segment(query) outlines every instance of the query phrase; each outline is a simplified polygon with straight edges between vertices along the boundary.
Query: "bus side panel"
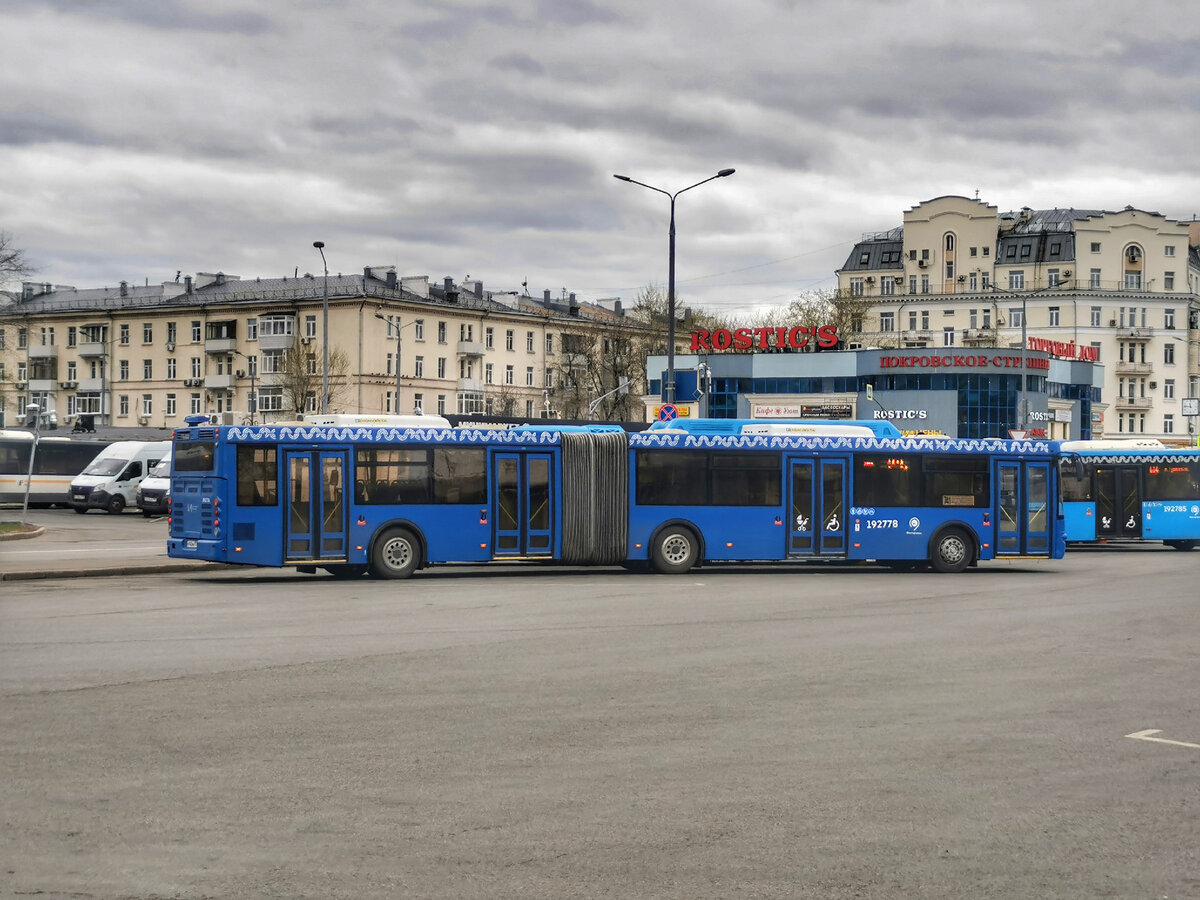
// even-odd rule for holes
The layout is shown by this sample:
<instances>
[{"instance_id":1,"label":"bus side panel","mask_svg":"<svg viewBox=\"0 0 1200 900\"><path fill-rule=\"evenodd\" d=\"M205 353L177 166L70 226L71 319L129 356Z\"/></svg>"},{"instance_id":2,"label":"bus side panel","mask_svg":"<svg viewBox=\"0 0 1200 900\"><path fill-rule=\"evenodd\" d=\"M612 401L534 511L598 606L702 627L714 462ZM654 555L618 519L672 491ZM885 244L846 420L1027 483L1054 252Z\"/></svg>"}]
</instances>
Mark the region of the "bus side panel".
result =
<instances>
[{"instance_id":1,"label":"bus side panel","mask_svg":"<svg viewBox=\"0 0 1200 900\"><path fill-rule=\"evenodd\" d=\"M1149 500L1143 502L1142 536L1146 539L1159 540L1194 540L1200 538L1200 499L1167 501Z\"/></svg>"},{"instance_id":2,"label":"bus side panel","mask_svg":"<svg viewBox=\"0 0 1200 900\"><path fill-rule=\"evenodd\" d=\"M925 560L929 558L930 542L934 535L944 524L951 522L966 527L979 545L979 560L988 560L994 557L994 548L991 536L990 511L986 509L898 508L873 507L852 509L850 543L850 559Z\"/></svg>"},{"instance_id":3,"label":"bus side panel","mask_svg":"<svg viewBox=\"0 0 1200 900\"><path fill-rule=\"evenodd\" d=\"M240 562L262 565L280 565L278 550L273 558L241 558L234 560L229 558L226 536L229 532L229 523L222 518L233 510L223 508L220 498L225 496L226 485L225 478L205 477L173 480L171 521L167 544L168 556L174 558L195 559L222 562Z\"/></svg>"},{"instance_id":4,"label":"bus side panel","mask_svg":"<svg viewBox=\"0 0 1200 900\"><path fill-rule=\"evenodd\" d=\"M1096 541L1096 504L1092 501L1070 501L1064 503L1065 511L1065 539L1069 542Z\"/></svg>"},{"instance_id":5,"label":"bus side panel","mask_svg":"<svg viewBox=\"0 0 1200 900\"><path fill-rule=\"evenodd\" d=\"M355 563L366 563L371 540L380 528L398 519L406 519L419 524L419 530L426 543L426 561L430 563L479 562L491 560L491 524L489 510L478 505L440 504L415 504L402 506L375 507L360 505L351 523L350 562Z\"/></svg>"}]
</instances>

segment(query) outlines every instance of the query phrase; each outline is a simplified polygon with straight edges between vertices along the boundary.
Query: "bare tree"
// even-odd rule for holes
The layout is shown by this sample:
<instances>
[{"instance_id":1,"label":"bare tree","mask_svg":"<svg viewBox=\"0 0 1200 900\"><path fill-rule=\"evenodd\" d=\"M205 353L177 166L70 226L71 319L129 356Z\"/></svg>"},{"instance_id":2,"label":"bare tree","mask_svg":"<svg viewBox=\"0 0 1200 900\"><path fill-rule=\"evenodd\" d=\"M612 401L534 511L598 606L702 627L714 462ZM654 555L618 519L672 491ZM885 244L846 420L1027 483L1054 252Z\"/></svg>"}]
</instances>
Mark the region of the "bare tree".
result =
<instances>
[{"instance_id":1,"label":"bare tree","mask_svg":"<svg viewBox=\"0 0 1200 900\"><path fill-rule=\"evenodd\" d=\"M299 414L307 408L311 397L319 397L322 384L322 375L318 356L297 341L281 357L278 370L275 375L277 384L282 387L285 404ZM328 409L332 412L343 404L348 387L349 358L345 351L337 347L331 347L329 351L329 394Z\"/></svg>"},{"instance_id":2,"label":"bare tree","mask_svg":"<svg viewBox=\"0 0 1200 900\"><path fill-rule=\"evenodd\" d=\"M555 372L554 402L563 417L579 419L594 417L608 421L628 421L641 418L641 395L647 391L645 374L646 360L659 339L656 330L639 317L624 317L597 327L598 323L584 323L563 329L562 350Z\"/></svg>"},{"instance_id":3,"label":"bare tree","mask_svg":"<svg viewBox=\"0 0 1200 900\"><path fill-rule=\"evenodd\" d=\"M15 245L13 237L8 233L0 231L0 288L9 281L18 280L27 276L33 272L33 268L24 250Z\"/></svg>"}]
</instances>

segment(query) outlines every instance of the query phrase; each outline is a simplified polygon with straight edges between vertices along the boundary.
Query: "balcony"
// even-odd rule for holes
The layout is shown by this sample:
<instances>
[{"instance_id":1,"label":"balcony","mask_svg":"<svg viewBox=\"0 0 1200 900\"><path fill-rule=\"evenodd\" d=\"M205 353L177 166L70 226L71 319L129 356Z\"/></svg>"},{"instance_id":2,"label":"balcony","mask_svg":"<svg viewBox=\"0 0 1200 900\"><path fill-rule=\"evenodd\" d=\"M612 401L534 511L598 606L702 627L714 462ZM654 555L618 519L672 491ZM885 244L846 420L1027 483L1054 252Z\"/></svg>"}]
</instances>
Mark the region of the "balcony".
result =
<instances>
[{"instance_id":1,"label":"balcony","mask_svg":"<svg viewBox=\"0 0 1200 900\"><path fill-rule=\"evenodd\" d=\"M107 345L103 342L84 342L79 344L77 349L78 356L87 358L102 357L106 355Z\"/></svg>"},{"instance_id":2,"label":"balcony","mask_svg":"<svg viewBox=\"0 0 1200 900\"><path fill-rule=\"evenodd\" d=\"M32 393L55 393L58 389L58 383L56 379L52 378L31 378L28 382L28 390Z\"/></svg>"},{"instance_id":3,"label":"balcony","mask_svg":"<svg viewBox=\"0 0 1200 900\"><path fill-rule=\"evenodd\" d=\"M480 357L484 356L484 348L481 343L474 341L458 341L457 352L459 356Z\"/></svg>"},{"instance_id":4,"label":"balcony","mask_svg":"<svg viewBox=\"0 0 1200 900\"><path fill-rule=\"evenodd\" d=\"M205 352L209 354L219 354L223 355L228 354L237 348L237 343L236 338L212 338L205 341Z\"/></svg>"},{"instance_id":5,"label":"balcony","mask_svg":"<svg viewBox=\"0 0 1200 900\"><path fill-rule=\"evenodd\" d=\"M219 374L209 375L204 378L204 388L211 390L226 390L234 388L235 376L231 373L225 374Z\"/></svg>"},{"instance_id":6,"label":"balcony","mask_svg":"<svg viewBox=\"0 0 1200 900\"><path fill-rule=\"evenodd\" d=\"M28 356L30 360L52 360L57 359L58 353L58 348L53 345L46 345L42 346L30 346L28 349Z\"/></svg>"},{"instance_id":7,"label":"balcony","mask_svg":"<svg viewBox=\"0 0 1200 900\"><path fill-rule=\"evenodd\" d=\"M901 333L901 339L905 341L923 341L927 342L933 340L933 334L932 330L926 329L907 329Z\"/></svg>"},{"instance_id":8,"label":"balcony","mask_svg":"<svg viewBox=\"0 0 1200 900\"><path fill-rule=\"evenodd\" d=\"M482 379L470 378L459 378L456 384L456 390L461 393L465 392L474 393L482 393L484 389L484 383Z\"/></svg>"},{"instance_id":9,"label":"balcony","mask_svg":"<svg viewBox=\"0 0 1200 900\"><path fill-rule=\"evenodd\" d=\"M1146 397L1118 397L1115 402L1115 407L1119 409L1133 409L1142 410L1149 409L1152 404L1152 398Z\"/></svg>"},{"instance_id":10,"label":"balcony","mask_svg":"<svg viewBox=\"0 0 1200 900\"><path fill-rule=\"evenodd\" d=\"M1124 326L1117 328L1116 335L1118 339L1141 341L1149 341L1154 335L1154 328L1150 327L1140 327Z\"/></svg>"},{"instance_id":11,"label":"balcony","mask_svg":"<svg viewBox=\"0 0 1200 900\"><path fill-rule=\"evenodd\" d=\"M97 392L104 390L104 379L100 378L85 378L79 380L78 387L79 392Z\"/></svg>"},{"instance_id":12,"label":"balcony","mask_svg":"<svg viewBox=\"0 0 1200 900\"><path fill-rule=\"evenodd\" d=\"M285 351L290 350L295 341L295 336L288 334L264 334L260 331L258 339L260 349L264 351L271 350L281 350ZM302 343L312 342L310 338L301 339Z\"/></svg>"},{"instance_id":13,"label":"balcony","mask_svg":"<svg viewBox=\"0 0 1200 900\"><path fill-rule=\"evenodd\" d=\"M1150 374L1153 366L1149 363L1139 362L1129 362L1121 361L1116 364L1115 372L1119 375L1143 375Z\"/></svg>"}]
</instances>

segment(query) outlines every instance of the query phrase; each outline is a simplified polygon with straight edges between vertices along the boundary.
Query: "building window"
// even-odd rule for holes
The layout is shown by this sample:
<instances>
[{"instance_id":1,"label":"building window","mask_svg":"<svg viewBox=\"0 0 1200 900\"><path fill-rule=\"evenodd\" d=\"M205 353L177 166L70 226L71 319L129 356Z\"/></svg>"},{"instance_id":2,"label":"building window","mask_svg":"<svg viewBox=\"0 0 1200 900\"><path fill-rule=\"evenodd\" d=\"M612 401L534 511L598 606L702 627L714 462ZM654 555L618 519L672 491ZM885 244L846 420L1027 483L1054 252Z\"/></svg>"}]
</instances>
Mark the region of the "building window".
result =
<instances>
[{"instance_id":1,"label":"building window","mask_svg":"<svg viewBox=\"0 0 1200 900\"><path fill-rule=\"evenodd\" d=\"M1163 286L1166 291L1174 290L1175 274L1173 271L1164 272Z\"/></svg>"},{"instance_id":2,"label":"building window","mask_svg":"<svg viewBox=\"0 0 1200 900\"><path fill-rule=\"evenodd\" d=\"M288 315L271 315L259 317L259 330L262 335L285 336L294 335L295 318ZM199 323L194 323L194 333L198 341Z\"/></svg>"},{"instance_id":3,"label":"building window","mask_svg":"<svg viewBox=\"0 0 1200 900\"><path fill-rule=\"evenodd\" d=\"M526 368L526 379L525 384L528 386L534 386L534 368L530 366Z\"/></svg>"},{"instance_id":4,"label":"building window","mask_svg":"<svg viewBox=\"0 0 1200 900\"><path fill-rule=\"evenodd\" d=\"M149 344L153 343L153 323L143 323L143 344Z\"/></svg>"},{"instance_id":5,"label":"building window","mask_svg":"<svg viewBox=\"0 0 1200 900\"><path fill-rule=\"evenodd\" d=\"M485 349L494 349L494 327L487 327L485 330Z\"/></svg>"},{"instance_id":6,"label":"building window","mask_svg":"<svg viewBox=\"0 0 1200 900\"><path fill-rule=\"evenodd\" d=\"M1049 317L1049 327L1056 327L1060 326L1060 307L1054 306L1048 307Z\"/></svg>"},{"instance_id":7,"label":"building window","mask_svg":"<svg viewBox=\"0 0 1200 900\"><path fill-rule=\"evenodd\" d=\"M446 343L446 336L447 332L446 323L440 320L437 324L437 341L442 344Z\"/></svg>"},{"instance_id":8,"label":"building window","mask_svg":"<svg viewBox=\"0 0 1200 900\"><path fill-rule=\"evenodd\" d=\"M894 318L895 314L892 312L882 312L880 315L880 332L891 332L895 330Z\"/></svg>"},{"instance_id":9,"label":"building window","mask_svg":"<svg viewBox=\"0 0 1200 900\"><path fill-rule=\"evenodd\" d=\"M943 330L943 345L947 347L955 346L955 329L952 327L945 327Z\"/></svg>"},{"instance_id":10,"label":"building window","mask_svg":"<svg viewBox=\"0 0 1200 900\"><path fill-rule=\"evenodd\" d=\"M77 346L77 330L76 326L68 326L67 335L68 342L67 345L69 348Z\"/></svg>"},{"instance_id":11,"label":"building window","mask_svg":"<svg viewBox=\"0 0 1200 900\"><path fill-rule=\"evenodd\" d=\"M1101 307L1095 306L1090 308L1090 325L1093 327L1099 327L1101 324Z\"/></svg>"},{"instance_id":12,"label":"building window","mask_svg":"<svg viewBox=\"0 0 1200 900\"><path fill-rule=\"evenodd\" d=\"M443 415L446 413L446 395L440 393L437 397L437 415Z\"/></svg>"},{"instance_id":13,"label":"building window","mask_svg":"<svg viewBox=\"0 0 1200 900\"><path fill-rule=\"evenodd\" d=\"M276 374L282 370L285 352L281 348L276 350L263 350L261 354L262 360L262 372L269 375Z\"/></svg>"},{"instance_id":14,"label":"building window","mask_svg":"<svg viewBox=\"0 0 1200 900\"><path fill-rule=\"evenodd\" d=\"M167 358L167 380L174 380L177 376L177 360L173 357Z\"/></svg>"},{"instance_id":15,"label":"building window","mask_svg":"<svg viewBox=\"0 0 1200 900\"><path fill-rule=\"evenodd\" d=\"M1101 285L1101 269L1097 268L1091 268L1089 275L1089 287L1092 289L1100 289Z\"/></svg>"},{"instance_id":16,"label":"building window","mask_svg":"<svg viewBox=\"0 0 1200 900\"><path fill-rule=\"evenodd\" d=\"M1056 287L1060 285L1061 281L1061 272L1058 268L1047 269L1047 283L1049 287Z\"/></svg>"},{"instance_id":17,"label":"building window","mask_svg":"<svg viewBox=\"0 0 1200 900\"><path fill-rule=\"evenodd\" d=\"M310 338L315 338L317 333L317 318L315 314L313 315L305 315L305 327L304 336Z\"/></svg>"},{"instance_id":18,"label":"building window","mask_svg":"<svg viewBox=\"0 0 1200 900\"><path fill-rule=\"evenodd\" d=\"M545 351L546 355L554 355L554 339L553 334L547 333L545 336Z\"/></svg>"},{"instance_id":19,"label":"building window","mask_svg":"<svg viewBox=\"0 0 1200 900\"><path fill-rule=\"evenodd\" d=\"M930 277L927 275L921 275L921 292L926 294L930 293Z\"/></svg>"},{"instance_id":20,"label":"building window","mask_svg":"<svg viewBox=\"0 0 1200 900\"><path fill-rule=\"evenodd\" d=\"M850 280L850 295L856 297L864 295L864 279L861 277L852 277Z\"/></svg>"},{"instance_id":21,"label":"building window","mask_svg":"<svg viewBox=\"0 0 1200 900\"><path fill-rule=\"evenodd\" d=\"M1095 253L1101 253L1101 242L1091 242L1090 247L1090 252Z\"/></svg>"},{"instance_id":22,"label":"building window","mask_svg":"<svg viewBox=\"0 0 1200 900\"><path fill-rule=\"evenodd\" d=\"M199 343L201 339L201 321L192 320L190 325L191 337L191 343Z\"/></svg>"},{"instance_id":23,"label":"building window","mask_svg":"<svg viewBox=\"0 0 1200 900\"><path fill-rule=\"evenodd\" d=\"M1175 399L1175 379L1165 379L1163 387L1163 399Z\"/></svg>"},{"instance_id":24,"label":"building window","mask_svg":"<svg viewBox=\"0 0 1200 900\"><path fill-rule=\"evenodd\" d=\"M421 341L425 339L424 329L424 319L416 319L414 327L414 340Z\"/></svg>"},{"instance_id":25,"label":"building window","mask_svg":"<svg viewBox=\"0 0 1200 900\"><path fill-rule=\"evenodd\" d=\"M900 278L884 277L881 282L881 294L887 296L893 296L900 282Z\"/></svg>"},{"instance_id":26,"label":"building window","mask_svg":"<svg viewBox=\"0 0 1200 900\"><path fill-rule=\"evenodd\" d=\"M1142 272L1132 272L1126 271L1124 278L1124 285L1126 290L1140 290L1142 285Z\"/></svg>"},{"instance_id":27,"label":"building window","mask_svg":"<svg viewBox=\"0 0 1200 900\"><path fill-rule=\"evenodd\" d=\"M246 336L248 341L256 341L258 336L258 323L257 318L251 317L246 320Z\"/></svg>"},{"instance_id":28,"label":"building window","mask_svg":"<svg viewBox=\"0 0 1200 900\"><path fill-rule=\"evenodd\" d=\"M414 412L419 413L423 413L423 394L419 393L415 393L413 398L414 404Z\"/></svg>"},{"instance_id":29,"label":"building window","mask_svg":"<svg viewBox=\"0 0 1200 900\"><path fill-rule=\"evenodd\" d=\"M119 326L119 343L123 345L128 345L130 342L130 329L128 324L123 324Z\"/></svg>"},{"instance_id":30,"label":"building window","mask_svg":"<svg viewBox=\"0 0 1200 900\"><path fill-rule=\"evenodd\" d=\"M1175 245L1164 245L1164 255L1167 257L1175 257Z\"/></svg>"},{"instance_id":31,"label":"building window","mask_svg":"<svg viewBox=\"0 0 1200 900\"><path fill-rule=\"evenodd\" d=\"M1022 327L1024 324L1024 310L1020 307L1012 307L1008 309L1009 315L1009 323L1011 327Z\"/></svg>"},{"instance_id":32,"label":"building window","mask_svg":"<svg viewBox=\"0 0 1200 900\"><path fill-rule=\"evenodd\" d=\"M191 375L192 379L200 378L202 374L201 363L201 357L192 357L190 361Z\"/></svg>"},{"instance_id":33,"label":"building window","mask_svg":"<svg viewBox=\"0 0 1200 900\"><path fill-rule=\"evenodd\" d=\"M141 415L145 417L151 416L153 411L153 394L142 394L142 402Z\"/></svg>"},{"instance_id":34,"label":"building window","mask_svg":"<svg viewBox=\"0 0 1200 900\"><path fill-rule=\"evenodd\" d=\"M1025 286L1025 274L1023 270L1015 270L1009 272L1008 290L1023 290Z\"/></svg>"},{"instance_id":35,"label":"building window","mask_svg":"<svg viewBox=\"0 0 1200 900\"><path fill-rule=\"evenodd\" d=\"M505 384L510 385L514 384L514 365L506 365L505 370Z\"/></svg>"},{"instance_id":36,"label":"building window","mask_svg":"<svg viewBox=\"0 0 1200 900\"><path fill-rule=\"evenodd\" d=\"M494 364L489 362L485 364L484 375L485 375L484 380L486 384L490 384L494 383Z\"/></svg>"},{"instance_id":37,"label":"building window","mask_svg":"<svg viewBox=\"0 0 1200 900\"><path fill-rule=\"evenodd\" d=\"M424 376L424 360L423 356L416 356L414 362L414 377L420 378Z\"/></svg>"},{"instance_id":38,"label":"building window","mask_svg":"<svg viewBox=\"0 0 1200 900\"><path fill-rule=\"evenodd\" d=\"M1175 327L1175 309L1164 309L1164 328L1173 330Z\"/></svg>"},{"instance_id":39,"label":"building window","mask_svg":"<svg viewBox=\"0 0 1200 900\"><path fill-rule=\"evenodd\" d=\"M514 349L514 331L510 329L506 331L506 350L511 351Z\"/></svg>"},{"instance_id":40,"label":"building window","mask_svg":"<svg viewBox=\"0 0 1200 900\"><path fill-rule=\"evenodd\" d=\"M166 396L166 407L165 414L169 417L174 417L177 413L177 401L176 394L172 393L168 393Z\"/></svg>"},{"instance_id":41,"label":"building window","mask_svg":"<svg viewBox=\"0 0 1200 900\"><path fill-rule=\"evenodd\" d=\"M1172 366L1175 362L1175 347L1173 343L1167 343L1164 347L1164 363Z\"/></svg>"},{"instance_id":42,"label":"building window","mask_svg":"<svg viewBox=\"0 0 1200 900\"><path fill-rule=\"evenodd\" d=\"M437 378L442 379L446 378L446 358L440 356L437 360Z\"/></svg>"},{"instance_id":43,"label":"building window","mask_svg":"<svg viewBox=\"0 0 1200 900\"><path fill-rule=\"evenodd\" d=\"M534 341L535 337L534 332L530 331L531 332L527 332L526 345L527 352L532 353L534 352Z\"/></svg>"},{"instance_id":44,"label":"building window","mask_svg":"<svg viewBox=\"0 0 1200 900\"><path fill-rule=\"evenodd\" d=\"M460 334L459 339L460 341L469 342L473 340L473 324L469 323L460 323Z\"/></svg>"},{"instance_id":45,"label":"building window","mask_svg":"<svg viewBox=\"0 0 1200 900\"><path fill-rule=\"evenodd\" d=\"M118 379L124 381L129 379L129 364L128 360L120 360L118 364Z\"/></svg>"},{"instance_id":46,"label":"building window","mask_svg":"<svg viewBox=\"0 0 1200 900\"><path fill-rule=\"evenodd\" d=\"M1163 434L1174 434L1174 414L1165 414L1163 418Z\"/></svg>"},{"instance_id":47,"label":"building window","mask_svg":"<svg viewBox=\"0 0 1200 900\"><path fill-rule=\"evenodd\" d=\"M118 406L119 416L126 417L129 415L130 408L129 397L128 395L119 395Z\"/></svg>"}]
</instances>

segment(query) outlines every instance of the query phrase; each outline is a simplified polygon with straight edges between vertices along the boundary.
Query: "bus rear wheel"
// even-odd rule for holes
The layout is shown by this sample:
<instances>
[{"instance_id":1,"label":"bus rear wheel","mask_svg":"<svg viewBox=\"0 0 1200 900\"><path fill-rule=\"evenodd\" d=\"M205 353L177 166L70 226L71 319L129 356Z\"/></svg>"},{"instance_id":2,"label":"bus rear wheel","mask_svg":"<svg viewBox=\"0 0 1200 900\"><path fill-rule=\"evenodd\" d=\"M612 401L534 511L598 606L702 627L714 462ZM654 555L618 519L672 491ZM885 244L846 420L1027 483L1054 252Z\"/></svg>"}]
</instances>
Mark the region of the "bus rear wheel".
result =
<instances>
[{"instance_id":1,"label":"bus rear wheel","mask_svg":"<svg viewBox=\"0 0 1200 900\"><path fill-rule=\"evenodd\" d=\"M343 580L357 578L366 573L368 569L367 565L351 564L337 564L324 567L325 571L337 579Z\"/></svg>"},{"instance_id":2,"label":"bus rear wheel","mask_svg":"<svg viewBox=\"0 0 1200 900\"><path fill-rule=\"evenodd\" d=\"M387 531L378 538L371 552L370 572L377 578L394 579L408 578L417 567L419 560L419 545L415 537L408 529L398 528Z\"/></svg>"},{"instance_id":3,"label":"bus rear wheel","mask_svg":"<svg viewBox=\"0 0 1200 900\"><path fill-rule=\"evenodd\" d=\"M971 563L973 554L973 544L970 538L961 528L949 528L939 534L933 545L930 562L934 570L940 573L957 573L962 571Z\"/></svg>"},{"instance_id":4,"label":"bus rear wheel","mask_svg":"<svg viewBox=\"0 0 1200 900\"><path fill-rule=\"evenodd\" d=\"M679 526L669 526L658 535L651 554L653 569L662 574L685 574L695 565L698 555L698 540L690 528Z\"/></svg>"},{"instance_id":5,"label":"bus rear wheel","mask_svg":"<svg viewBox=\"0 0 1200 900\"><path fill-rule=\"evenodd\" d=\"M1163 542L1170 547L1177 550L1188 551L1193 550L1200 542L1193 540L1172 540Z\"/></svg>"}]
</instances>

